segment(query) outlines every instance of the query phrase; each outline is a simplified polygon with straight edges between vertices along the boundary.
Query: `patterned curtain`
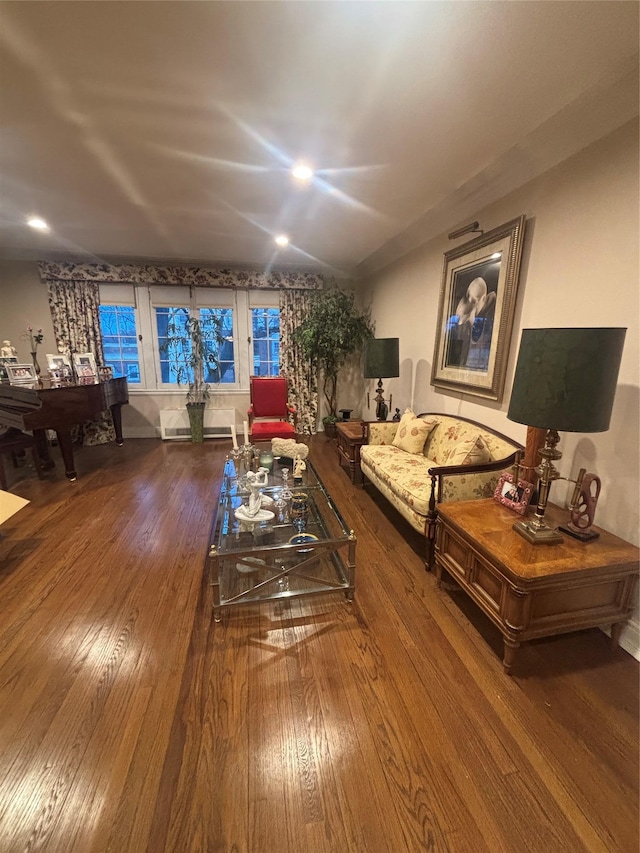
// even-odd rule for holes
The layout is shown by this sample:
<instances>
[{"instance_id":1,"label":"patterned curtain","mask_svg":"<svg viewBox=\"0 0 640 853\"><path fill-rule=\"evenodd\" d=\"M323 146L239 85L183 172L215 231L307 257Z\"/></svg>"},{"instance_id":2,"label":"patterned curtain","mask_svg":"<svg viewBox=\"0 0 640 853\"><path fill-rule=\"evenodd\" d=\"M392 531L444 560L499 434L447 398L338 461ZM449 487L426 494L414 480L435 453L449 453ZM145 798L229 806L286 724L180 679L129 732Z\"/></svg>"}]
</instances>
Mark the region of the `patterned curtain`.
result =
<instances>
[{"instance_id":1,"label":"patterned curtain","mask_svg":"<svg viewBox=\"0 0 640 853\"><path fill-rule=\"evenodd\" d=\"M81 281L49 281L47 281L49 302L58 351L70 355L89 352L94 354L98 367L104 364L102 337L99 315L99 286L97 282ZM78 440L87 445L103 444L115 440L115 432L110 411L99 413L95 420L83 424L78 435Z\"/></svg>"},{"instance_id":2,"label":"patterned curtain","mask_svg":"<svg viewBox=\"0 0 640 853\"><path fill-rule=\"evenodd\" d=\"M281 373L287 378L289 387L289 399L298 411L298 431L303 434L314 434L316 430L318 407L317 370L306 358L293 340L293 332L299 326L309 310L310 295L307 291L293 290L281 290L280 295L280 345Z\"/></svg>"}]
</instances>

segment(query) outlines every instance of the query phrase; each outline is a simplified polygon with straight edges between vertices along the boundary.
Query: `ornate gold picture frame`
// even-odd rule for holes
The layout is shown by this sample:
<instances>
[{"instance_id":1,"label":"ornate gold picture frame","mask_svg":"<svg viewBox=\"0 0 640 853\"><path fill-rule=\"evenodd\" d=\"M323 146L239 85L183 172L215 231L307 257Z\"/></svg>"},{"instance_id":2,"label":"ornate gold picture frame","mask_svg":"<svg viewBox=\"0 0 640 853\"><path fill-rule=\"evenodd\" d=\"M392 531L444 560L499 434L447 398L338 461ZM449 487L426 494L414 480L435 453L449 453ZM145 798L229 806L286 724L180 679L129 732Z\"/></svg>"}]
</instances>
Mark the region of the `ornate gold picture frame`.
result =
<instances>
[{"instance_id":1,"label":"ornate gold picture frame","mask_svg":"<svg viewBox=\"0 0 640 853\"><path fill-rule=\"evenodd\" d=\"M502 400L516 301L525 227L525 216L523 215L445 254L443 273L439 302L437 328L431 382L434 387L497 401Z\"/></svg>"}]
</instances>

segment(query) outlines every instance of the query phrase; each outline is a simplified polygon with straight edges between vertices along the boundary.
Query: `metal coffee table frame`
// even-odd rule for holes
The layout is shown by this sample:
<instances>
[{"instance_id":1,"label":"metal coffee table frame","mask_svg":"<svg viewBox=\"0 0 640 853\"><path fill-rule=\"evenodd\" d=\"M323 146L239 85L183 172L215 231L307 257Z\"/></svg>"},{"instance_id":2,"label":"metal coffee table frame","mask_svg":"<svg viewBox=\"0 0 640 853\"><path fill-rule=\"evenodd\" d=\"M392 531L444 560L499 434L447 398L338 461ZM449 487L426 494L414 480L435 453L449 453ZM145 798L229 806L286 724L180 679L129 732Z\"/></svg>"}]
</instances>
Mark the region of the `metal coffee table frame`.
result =
<instances>
[{"instance_id":1,"label":"metal coffee table frame","mask_svg":"<svg viewBox=\"0 0 640 853\"><path fill-rule=\"evenodd\" d=\"M233 460L228 460L225 465L222 487L211 530L208 553L208 566L213 593L214 620L220 623L224 610L234 607L259 605L265 602L342 592L348 601L354 600L357 536L349 529L308 459L303 484L289 487L293 494L306 493L309 513L305 531L318 538L309 543L291 544L288 540L297 533L286 512L282 513L272 506L275 519L258 523L244 523L236 519L235 510L246 501L247 493L242 491ZM277 500L282 489L281 475L276 465L263 492L267 496Z\"/></svg>"}]
</instances>

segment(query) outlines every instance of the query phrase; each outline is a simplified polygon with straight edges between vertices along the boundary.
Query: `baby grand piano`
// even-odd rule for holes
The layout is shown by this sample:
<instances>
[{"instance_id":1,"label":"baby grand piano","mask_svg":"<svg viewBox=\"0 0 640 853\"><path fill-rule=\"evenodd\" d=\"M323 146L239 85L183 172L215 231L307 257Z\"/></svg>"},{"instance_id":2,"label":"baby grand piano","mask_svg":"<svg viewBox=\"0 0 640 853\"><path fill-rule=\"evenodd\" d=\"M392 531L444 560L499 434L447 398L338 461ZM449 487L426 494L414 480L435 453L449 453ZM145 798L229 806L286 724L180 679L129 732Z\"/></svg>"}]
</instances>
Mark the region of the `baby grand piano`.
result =
<instances>
[{"instance_id":1,"label":"baby grand piano","mask_svg":"<svg viewBox=\"0 0 640 853\"><path fill-rule=\"evenodd\" d=\"M33 431L43 468L50 469L54 464L49 454L46 429L55 430L64 463L66 476L73 481L77 478L74 462L71 430L76 425L92 419L101 412L110 409L113 417L117 445L123 445L121 411L122 404L128 403L128 390L126 377L119 377L88 385L69 385L53 387L44 379L42 388L30 389L4 382L0 383L0 426L12 427L25 431Z\"/></svg>"}]
</instances>

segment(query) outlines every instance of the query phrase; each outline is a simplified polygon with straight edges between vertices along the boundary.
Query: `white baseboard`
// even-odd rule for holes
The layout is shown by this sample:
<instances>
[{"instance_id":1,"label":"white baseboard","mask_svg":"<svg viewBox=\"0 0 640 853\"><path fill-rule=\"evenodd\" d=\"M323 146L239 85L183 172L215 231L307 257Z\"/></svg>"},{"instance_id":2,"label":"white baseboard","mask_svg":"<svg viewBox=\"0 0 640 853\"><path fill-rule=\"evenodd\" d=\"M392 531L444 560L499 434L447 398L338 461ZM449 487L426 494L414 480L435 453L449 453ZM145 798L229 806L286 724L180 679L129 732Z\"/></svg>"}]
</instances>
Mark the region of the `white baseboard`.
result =
<instances>
[{"instance_id":1,"label":"white baseboard","mask_svg":"<svg viewBox=\"0 0 640 853\"><path fill-rule=\"evenodd\" d=\"M630 620L621 633L620 646L637 660L640 660L640 624L634 620ZM603 628L604 633L609 637L611 633L609 628Z\"/></svg>"}]
</instances>

